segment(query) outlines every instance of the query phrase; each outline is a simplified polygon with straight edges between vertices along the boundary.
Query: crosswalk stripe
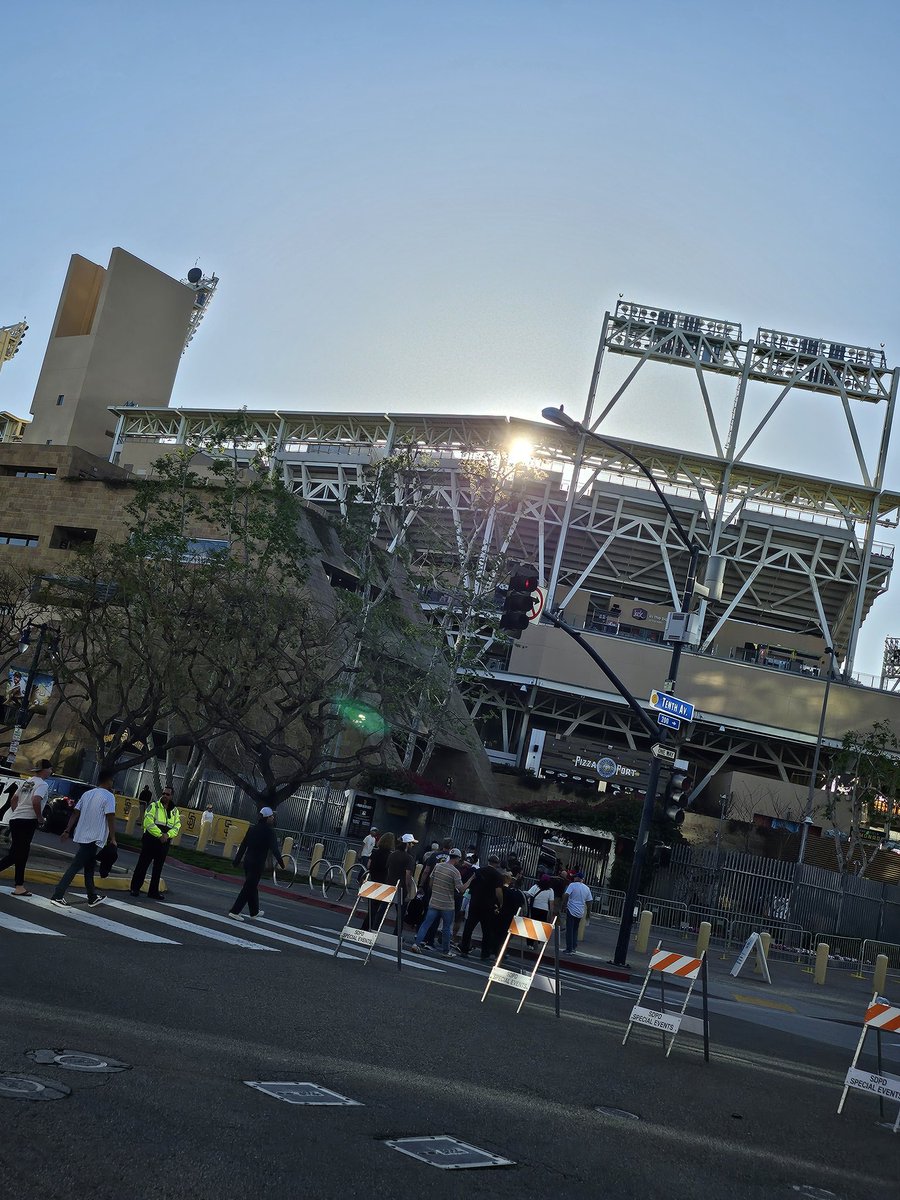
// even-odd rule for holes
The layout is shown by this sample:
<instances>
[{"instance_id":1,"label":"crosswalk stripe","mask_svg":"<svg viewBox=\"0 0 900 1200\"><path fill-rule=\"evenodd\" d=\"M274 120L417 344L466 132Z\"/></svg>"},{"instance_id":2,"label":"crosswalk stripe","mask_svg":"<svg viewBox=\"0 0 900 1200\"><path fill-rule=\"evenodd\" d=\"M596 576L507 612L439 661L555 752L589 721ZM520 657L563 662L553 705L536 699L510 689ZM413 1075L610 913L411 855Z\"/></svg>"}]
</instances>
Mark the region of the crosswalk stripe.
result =
<instances>
[{"instance_id":1,"label":"crosswalk stripe","mask_svg":"<svg viewBox=\"0 0 900 1200\"><path fill-rule=\"evenodd\" d=\"M106 906L129 913L136 918L153 921L223 943L246 949L271 952L278 952L276 948L251 941L215 930L207 929L194 923L181 920L166 913L135 905L129 905L117 900L107 899Z\"/></svg>"},{"instance_id":2,"label":"crosswalk stripe","mask_svg":"<svg viewBox=\"0 0 900 1200\"><path fill-rule=\"evenodd\" d=\"M56 936L64 937L65 935L58 931L51 929L26 921L7 913L0 913L0 927L16 933Z\"/></svg>"},{"instance_id":3,"label":"crosswalk stripe","mask_svg":"<svg viewBox=\"0 0 900 1200\"><path fill-rule=\"evenodd\" d=\"M310 937L316 937L329 943L332 948L336 945L339 937L339 931L333 931L329 934L323 933L317 933L305 928L298 929L284 923L265 917L254 919L254 924L258 927L260 922L273 925L281 929L291 930L302 933ZM404 954L403 964L414 969L433 972L440 971L441 967L431 965L413 958L408 954ZM343 950L358 950L362 956L367 952L365 947L356 947L349 943L345 943L341 953L338 957L348 957L356 959L358 954L345 954ZM377 957L396 964L396 954L387 953L383 951L373 950L372 957ZM259 933L265 932L262 928L258 928ZM333 949L324 951L333 954Z\"/></svg>"},{"instance_id":4,"label":"crosswalk stripe","mask_svg":"<svg viewBox=\"0 0 900 1200\"><path fill-rule=\"evenodd\" d=\"M330 950L315 943L305 941L300 938L285 935L261 927L258 922L267 918L258 918L253 920L254 933L258 936L266 936L274 940L293 945L327 955L331 954ZM220 913L214 913L188 905L172 904L170 907L211 920L225 923L229 922L229 918ZM291 926L278 926L290 930ZM351 957L348 955L341 955L341 957ZM304 932L299 929L294 932Z\"/></svg>"},{"instance_id":5,"label":"crosswalk stripe","mask_svg":"<svg viewBox=\"0 0 900 1200\"><path fill-rule=\"evenodd\" d=\"M162 944L175 945L179 944L170 939L129 927L102 917L93 910L89 913L78 911L72 907L60 908L53 906L47 898L35 896L16 898L22 903L38 907L66 919L86 924L135 941L150 944Z\"/></svg>"}]
</instances>

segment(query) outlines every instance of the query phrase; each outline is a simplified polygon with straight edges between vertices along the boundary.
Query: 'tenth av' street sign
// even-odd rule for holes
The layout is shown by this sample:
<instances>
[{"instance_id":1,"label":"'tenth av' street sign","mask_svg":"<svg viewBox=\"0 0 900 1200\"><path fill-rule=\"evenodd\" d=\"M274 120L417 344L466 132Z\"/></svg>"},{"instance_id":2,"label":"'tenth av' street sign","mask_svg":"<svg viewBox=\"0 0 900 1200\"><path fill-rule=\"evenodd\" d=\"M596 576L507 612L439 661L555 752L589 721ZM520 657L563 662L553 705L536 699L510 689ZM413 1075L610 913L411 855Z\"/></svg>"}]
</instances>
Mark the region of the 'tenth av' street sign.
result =
<instances>
[{"instance_id":1,"label":"'tenth av' street sign","mask_svg":"<svg viewBox=\"0 0 900 1200\"><path fill-rule=\"evenodd\" d=\"M684 721L692 721L694 713L694 706L688 702L670 694L653 690L650 695L649 703L653 709Z\"/></svg>"},{"instance_id":2,"label":"'tenth av' street sign","mask_svg":"<svg viewBox=\"0 0 900 1200\"><path fill-rule=\"evenodd\" d=\"M675 730L679 730L681 726L681 722L678 718L670 716L662 712L658 712L657 717L657 723L661 726Z\"/></svg>"}]
</instances>

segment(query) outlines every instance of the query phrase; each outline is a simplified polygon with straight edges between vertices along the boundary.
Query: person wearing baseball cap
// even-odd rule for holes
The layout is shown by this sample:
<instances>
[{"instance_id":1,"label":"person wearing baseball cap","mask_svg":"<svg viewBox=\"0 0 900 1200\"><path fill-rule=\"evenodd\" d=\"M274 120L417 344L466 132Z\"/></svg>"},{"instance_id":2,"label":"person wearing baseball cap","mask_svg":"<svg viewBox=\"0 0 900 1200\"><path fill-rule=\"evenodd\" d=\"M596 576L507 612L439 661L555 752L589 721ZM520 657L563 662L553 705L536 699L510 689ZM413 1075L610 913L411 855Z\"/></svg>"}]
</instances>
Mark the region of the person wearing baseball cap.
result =
<instances>
[{"instance_id":1,"label":"person wearing baseball cap","mask_svg":"<svg viewBox=\"0 0 900 1200\"><path fill-rule=\"evenodd\" d=\"M264 915L259 908L258 886L269 854L272 854L283 869L284 864L275 830L275 813L271 807L265 806L259 809L259 819L256 825L249 828L234 859L235 865L244 864L245 882L227 916L236 921L244 921L241 911L246 904L251 919Z\"/></svg>"},{"instance_id":2,"label":"person wearing baseball cap","mask_svg":"<svg viewBox=\"0 0 900 1200\"><path fill-rule=\"evenodd\" d=\"M463 882L457 867L462 857L460 849L451 848L448 861L436 863L431 872L431 894L428 909L424 920L420 926L414 943L411 948L414 953L421 953L427 937L440 918L441 923L444 957L456 957L451 949L451 936L456 910L456 896L462 893Z\"/></svg>"},{"instance_id":3,"label":"person wearing baseball cap","mask_svg":"<svg viewBox=\"0 0 900 1200\"><path fill-rule=\"evenodd\" d=\"M363 841L360 853L360 862L368 869L370 859L378 839L378 828L373 825Z\"/></svg>"}]
</instances>

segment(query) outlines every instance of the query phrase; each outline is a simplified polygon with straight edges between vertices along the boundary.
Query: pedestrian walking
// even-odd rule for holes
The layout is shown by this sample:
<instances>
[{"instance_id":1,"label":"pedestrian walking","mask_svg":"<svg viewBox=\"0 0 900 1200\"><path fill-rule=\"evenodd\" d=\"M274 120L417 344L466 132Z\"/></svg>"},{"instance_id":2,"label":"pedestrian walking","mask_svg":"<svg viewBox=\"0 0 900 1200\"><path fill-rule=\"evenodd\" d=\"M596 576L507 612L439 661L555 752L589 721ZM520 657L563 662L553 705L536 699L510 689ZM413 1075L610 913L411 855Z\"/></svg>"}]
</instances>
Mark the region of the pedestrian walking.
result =
<instances>
[{"instance_id":1,"label":"pedestrian walking","mask_svg":"<svg viewBox=\"0 0 900 1200\"><path fill-rule=\"evenodd\" d=\"M245 882L227 916L236 921L244 921L241 911L246 904L252 919L263 915L259 907L258 886L270 852L275 858L283 870L284 864L274 827L276 815L270 806L260 808L258 822L247 831L235 857L234 865L244 864Z\"/></svg>"},{"instance_id":2,"label":"pedestrian walking","mask_svg":"<svg viewBox=\"0 0 900 1200\"><path fill-rule=\"evenodd\" d=\"M593 895L590 889L583 881L584 877L583 872L578 871L572 882L567 886L563 899L563 904L566 915L566 954L573 954L577 952L579 925L587 910L587 905L593 901Z\"/></svg>"},{"instance_id":3,"label":"pedestrian walking","mask_svg":"<svg viewBox=\"0 0 900 1200\"><path fill-rule=\"evenodd\" d=\"M453 844L452 838L445 838L438 848L433 842L432 849L425 858L418 882L417 896L421 898L423 905L423 920L427 917L427 913L430 906L431 886L431 877L434 869L439 863L448 861ZM437 923L433 923L430 928L426 943L429 947L433 947L437 932Z\"/></svg>"},{"instance_id":4,"label":"pedestrian walking","mask_svg":"<svg viewBox=\"0 0 900 1200\"><path fill-rule=\"evenodd\" d=\"M530 902L530 915L536 920L547 923L551 921L555 911L556 898L553 889L550 885L550 876L545 874L540 877L539 882L531 887L526 894Z\"/></svg>"},{"instance_id":5,"label":"pedestrian walking","mask_svg":"<svg viewBox=\"0 0 900 1200\"><path fill-rule=\"evenodd\" d=\"M414 879L415 862L413 848L418 842L412 834L407 833L402 835L399 847L390 854L386 868L386 883L395 885L399 883L401 892L400 907L401 912L405 912L406 904L416 897L416 887ZM402 926L398 921L397 936L402 933Z\"/></svg>"},{"instance_id":6,"label":"pedestrian walking","mask_svg":"<svg viewBox=\"0 0 900 1200\"><path fill-rule=\"evenodd\" d=\"M411 949L416 953L420 953L430 933L436 930L440 920L444 957L455 957L451 947L451 937L456 908L456 896L462 892L463 882L457 867L462 858L461 851L456 848L450 848L448 861L437 863L431 870L431 893L429 906Z\"/></svg>"},{"instance_id":7,"label":"pedestrian walking","mask_svg":"<svg viewBox=\"0 0 900 1200\"><path fill-rule=\"evenodd\" d=\"M496 944L499 944L512 922L513 917L525 912L527 906L524 894L516 885L516 881L512 871L508 870L503 872L502 896L500 910L497 925Z\"/></svg>"},{"instance_id":8,"label":"pedestrian walking","mask_svg":"<svg viewBox=\"0 0 900 1200\"><path fill-rule=\"evenodd\" d=\"M468 911L468 906L471 899L466 885L474 874L476 868L469 862L467 857L463 857L456 865L463 883L463 893L456 895L456 908L453 934L454 940L458 941L462 926Z\"/></svg>"},{"instance_id":9,"label":"pedestrian walking","mask_svg":"<svg viewBox=\"0 0 900 1200\"><path fill-rule=\"evenodd\" d=\"M363 841L360 853L360 861L368 870L369 862L377 841L378 831L377 827L372 826Z\"/></svg>"},{"instance_id":10,"label":"pedestrian walking","mask_svg":"<svg viewBox=\"0 0 900 1200\"><path fill-rule=\"evenodd\" d=\"M0 862L0 872L10 866L14 866L14 888L12 894L28 896L32 894L25 888L25 873L33 837L41 822L43 805L48 789L47 781L52 771L50 760L42 760L38 770L33 777L21 783L13 794L14 800L8 823L11 841L10 851Z\"/></svg>"},{"instance_id":11,"label":"pedestrian walking","mask_svg":"<svg viewBox=\"0 0 900 1200\"><path fill-rule=\"evenodd\" d=\"M130 884L130 895L136 899L140 894L148 867L152 864L151 877L147 893L149 899L160 901L164 899L159 890L161 875L171 842L179 834L181 826L180 812L174 804L173 789L165 786L158 800L149 802L144 814L141 851Z\"/></svg>"},{"instance_id":12,"label":"pedestrian walking","mask_svg":"<svg viewBox=\"0 0 900 1200\"><path fill-rule=\"evenodd\" d=\"M0 821L6 813L11 810L14 805L14 801L18 791L20 782L19 778L12 778L3 791L5 798L0 806Z\"/></svg>"},{"instance_id":13,"label":"pedestrian walking","mask_svg":"<svg viewBox=\"0 0 900 1200\"><path fill-rule=\"evenodd\" d=\"M201 817L201 833L205 830L211 833L215 815L212 804L208 804L205 809Z\"/></svg>"},{"instance_id":14,"label":"pedestrian walking","mask_svg":"<svg viewBox=\"0 0 900 1200\"><path fill-rule=\"evenodd\" d=\"M384 832L379 838L376 846L371 855L368 867L368 881L387 884L387 866L390 856L396 848L395 835L391 832ZM383 911L386 906L382 901L369 901L367 911L364 917L362 925L363 929L377 928L381 921Z\"/></svg>"},{"instance_id":15,"label":"pedestrian walking","mask_svg":"<svg viewBox=\"0 0 900 1200\"><path fill-rule=\"evenodd\" d=\"M61 840L71 839L77 846L72 862L59 881L50 898L50 903L58 907L69 907L64 895L78 871L83 871L88 903L92 908L101 903L104 898L95 891L93 874L98 852L108 844L113 847L117 846L115 823L115 798L112 789L113 778L111 772L102 772L97 786L87 791L76 801L66 829L60 835Z\"/></svg>"},{"instance_id":16,"label":"pedestrian walking","mask_svg":"<svg viewBox=\"0 0 900 1200\"><path fill-rule=\"evenodd\" d=\"M485 961L496 956L497 919L503 900L502 885L503 879L499 867L501 862L495 854L488 858L486 865L477 869L468 884L470 903L460 946L460 954L467 958L470 952L472 935L476 926L481 926L481 960Z\"/></svg>"}]
</instances>

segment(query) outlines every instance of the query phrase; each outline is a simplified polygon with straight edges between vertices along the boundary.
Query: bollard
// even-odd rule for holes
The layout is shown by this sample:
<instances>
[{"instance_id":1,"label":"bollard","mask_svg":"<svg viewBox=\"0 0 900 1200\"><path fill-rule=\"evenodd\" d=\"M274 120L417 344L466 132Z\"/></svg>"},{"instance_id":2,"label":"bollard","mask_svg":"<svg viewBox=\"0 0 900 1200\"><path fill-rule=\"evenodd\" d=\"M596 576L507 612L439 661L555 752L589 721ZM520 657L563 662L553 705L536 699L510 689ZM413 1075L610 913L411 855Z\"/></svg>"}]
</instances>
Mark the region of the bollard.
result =
<instances>
[{"instance_id":1,"label":"bollard","mask_svg":"<svg viewBox=\"0 0 900 1200\"><path fill-rule=\"evenodd\" d=\"M578 928L577 937L579 944L584 941L588 920L588 906L586 905L584 914L580 919Z\"/></svg>"},{"instance_id":2,"label":"bollard","mask_svg":"<svg viewBox=\"0 0 900 1200\"><path fill-rule=\"evenodd\" d=\"M646 953L650 936L653 914L648 910L643 910L640 915L638 930L635 941L635 949L640 953Z\"/></svg>"},{"instance_id":3,"label":"bollard","mask_svg":"<svg viewBox=\"0 0 900 1200\"><path fill-rule=\"evenodd\" d=\"M830 950L829 944L821 942L817 945L816 952L814 982L819 985L823 985L825 981L828 963L828 958Z\"/></svg>"},{"instance_id":4,"label":"bollard","mask_svg":"<svg viewBox=\"0 0 900 1200\"><path fill-rule=\"evenodd\" d=\"M137 801L133 801L129 804L127 814L125 820L125 827L124 831L126 835L131 836L135 834L137 822L140 815L140 807Z\"/></svg>"},{"instance_id":5,"label":"bollard","mask_svg":"<svg viewBox=\"0 0 900 1200\"><path fill-rule=\"evenodd\" d=\"M881 954L876 957L873 979L873 992L878 995L882 995L886 989L886 982L889 960L887 955Z\"/></svg>"},{"instance_id":6,"label":"bollard","mask_svg":"<svg viewBox=\"0 0 900 1200\"><path fill-rule=\"evenodd\" d=\"M227 859L231 859L237 847L242 839L239 826L232 824L228 828L223 849L223 857Z\"/></svg>"},{"instance_id":7,"label":"bollard","mask_svg":"<svg viewBox=\"0 0 900 1200\"><path fill-rule=\"evenodd\" d=\"M356 861L357 855L355 850L349 849L345 854L342 865L343 869L345 873L349 872Z\"/></svg>"},{"instance_id":8,"label":"bollard","mask_svg":"<svg viewBox=\"0 0 900 1200\"><path fill-rule=\"evenodd\" d=\"M313 872L318 862L323 859L324 851L324 843L318 842L312 847L309 870L309 878L313 879Z\"/></svg>"},{"instance_id":9,"label":"bollard","mask_svg":"<svg viewBox=\"0 0 900 1200\"><path fill-rule=\"evenodd\" d=\"M754 974L762 974L761 961L761 954L767 960L772 939L772 935L767 932L760 932L760 943L757 947L754 964Z\"/></svg>"},{"instance_id":10,"label":"bollard","mask_svg":"<svg viewBox=\"0 0 900 1200\"><path fill-rule=\"evenodd\" d=\"M698 957L704 952L708 950L711 934L711 923L707 921L702 921L699 926L695 952L695 956Z\"/></svg>"},{"instance_id":11,"label":"bollard","mask_svg":"<svg viewBox=\"0 0 900 1200\"><path fill-rule=\"evenodd\" d=\"M196 845L195 850L201 853L205 852L210 839L212 828L212 822L204 824L202 822Z\"/></svg>"},{"instance_id":12,"label":"bollard","mask_svg":"<svg viewBox=\"0 0 900 1200\"><path fill-rule=\"evenodd\" d=\"M286 836L282 844L281 851L282 857L288 857L292 852L294 844L294 837L290 836Z\"/></svg>"}]
</instances>

